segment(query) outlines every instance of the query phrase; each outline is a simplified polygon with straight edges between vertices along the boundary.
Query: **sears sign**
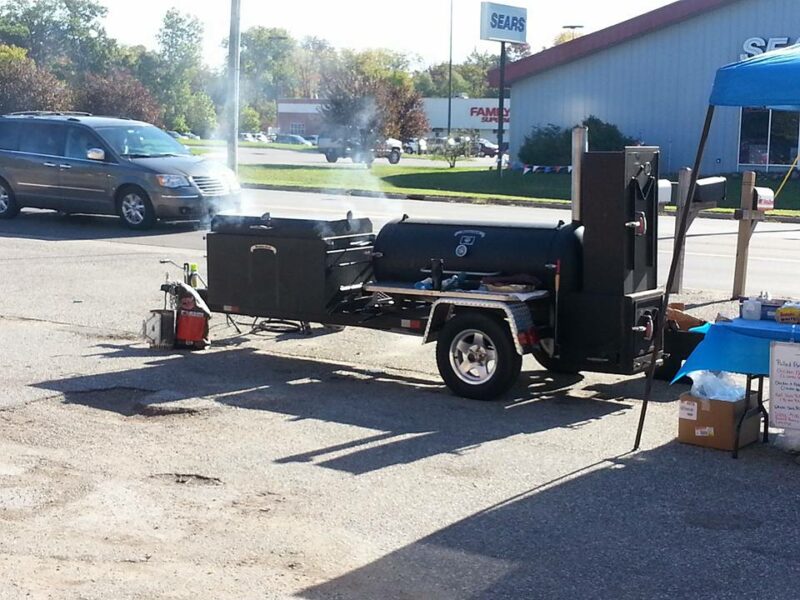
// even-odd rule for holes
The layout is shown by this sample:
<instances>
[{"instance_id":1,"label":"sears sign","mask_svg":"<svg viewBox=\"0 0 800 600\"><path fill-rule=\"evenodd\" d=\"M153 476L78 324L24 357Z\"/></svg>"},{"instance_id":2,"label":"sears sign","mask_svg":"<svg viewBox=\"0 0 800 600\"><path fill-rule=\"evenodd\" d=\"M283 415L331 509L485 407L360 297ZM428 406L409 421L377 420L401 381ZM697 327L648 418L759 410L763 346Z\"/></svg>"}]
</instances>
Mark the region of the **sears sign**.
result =
<instances>
[{"instance_id":1,"label":"sears sign","mask_svg":"<svg viewBox=\"0 0 800 600\"><path fill-rule=\"evenodd\" d=\"M752 57L797 43L800 43L800 39L796 40L789 37L773 37L769 38L753 37L745 41L742 48L744 52L741 54L740 59L745 60Z\"/></svg>"},{"instance_id":2,"label":"sears sign","mask_svg":"<svg viewBox=\"0 0 800 600\"><path fill-rule=\"evenodd\" d=\"M526 43L527 37L527 9L488 2L483 2L481 6L481 39L485 40L518 43Z\"/></svg>"}]
</instances>

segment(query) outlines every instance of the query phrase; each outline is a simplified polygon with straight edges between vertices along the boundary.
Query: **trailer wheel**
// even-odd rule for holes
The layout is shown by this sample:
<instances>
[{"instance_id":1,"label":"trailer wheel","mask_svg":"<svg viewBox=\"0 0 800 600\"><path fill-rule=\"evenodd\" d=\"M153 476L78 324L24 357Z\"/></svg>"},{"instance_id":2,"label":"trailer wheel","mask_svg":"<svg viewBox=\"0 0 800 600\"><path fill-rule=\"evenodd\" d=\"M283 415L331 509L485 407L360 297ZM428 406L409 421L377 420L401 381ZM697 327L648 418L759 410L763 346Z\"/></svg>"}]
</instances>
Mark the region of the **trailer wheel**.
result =
<instances>
[{"instance_id":1,"label":"trailer wheel","mask_svg":"<svg viewBox=\"0 0 800 600\"><path fill-rule=\"evenodd\" d=\"M441 377L450 390L457 395L476 400L492 400L506 392L513 386L521 370L522 358L517 352L508 327L496 319L484 314L476 313L467 313L458 316L447 322L439 333L436 351L437 364Z\"/></svg>"},{"instance_id":2,"label":"trailer wheel","mask_svg":"<svg viewBox=\"0 0 800 600\"><path fill-rule=\"evenodd\" d=\"M390 153L388 157L388 162L393 165L398 164L401 158L401 154L399 150L397 149L393 149Z\"/></svg>"},{"instance_id":3,"label":"trailer wheel","mask_svg":"<svg viewBox=\"0 0 800 600\"><path fill-rule=\"evenodd\" d=\"M335 150L329 150L325 152L325 157L328 163L335 163L337 162L339 157L338 154Z\"/></svg>"}]
</instances>

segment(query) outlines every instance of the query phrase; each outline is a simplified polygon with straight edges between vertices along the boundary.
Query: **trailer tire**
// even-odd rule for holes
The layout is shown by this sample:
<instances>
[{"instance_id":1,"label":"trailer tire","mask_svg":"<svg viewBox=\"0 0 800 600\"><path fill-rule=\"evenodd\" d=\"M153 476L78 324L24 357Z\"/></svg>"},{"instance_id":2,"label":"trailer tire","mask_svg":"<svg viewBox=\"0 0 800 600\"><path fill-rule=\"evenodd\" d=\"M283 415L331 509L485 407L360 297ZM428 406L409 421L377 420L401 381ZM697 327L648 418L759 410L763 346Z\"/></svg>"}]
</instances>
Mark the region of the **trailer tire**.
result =
<instances>
[{"instance_id":1,"label":"trailer tire","mask_svg":"<svg viewBox=\"0 0 800 600\"><path fill-rule=\"evenodd\" d=\"M339 157L338 154L335 150L329 150L325 152L325 157L328 163L335 163L337 162Z\"/></svg>"},{"instance_id":2,"label":"trailer tire","mask_svg":"<svg viewBox=\"0 0 800 600\"><path fill-rule=\"evenodd\" d=\"M493 400L505 393L515 384L521 370L522 358L517 351L507 325L497 319L485 314L473 312L458 315L446 323L439 333L436 351L437 367L442 378L449 389L458 396L484 401Z\"/></svg>"}]
</instances>

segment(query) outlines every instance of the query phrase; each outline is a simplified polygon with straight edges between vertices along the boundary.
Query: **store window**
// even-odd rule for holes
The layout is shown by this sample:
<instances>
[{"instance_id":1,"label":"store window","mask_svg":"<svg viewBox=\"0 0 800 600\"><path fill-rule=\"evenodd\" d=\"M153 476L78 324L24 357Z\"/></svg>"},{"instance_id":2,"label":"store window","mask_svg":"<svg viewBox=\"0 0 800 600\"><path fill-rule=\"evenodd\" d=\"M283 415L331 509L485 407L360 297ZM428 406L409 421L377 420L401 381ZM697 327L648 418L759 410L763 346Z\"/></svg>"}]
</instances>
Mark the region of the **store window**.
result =
<instances>
[{"instance_id":1,"label":"store window","mask_svg":"<svg viewBox=\"0 0 800 600\"><path fill-rule=\"evenodd\" d=\"M798 154L798 133L800 130L800 113L780 111L774 111L771 120L769 164L774 165L791 165Z\"/></svg>"},{"instance_id":2,"label":"store window","mask_svg":"<svg viewBox=\"0 0 800 600\"><path fill-rule=\"evenodd\" d=\"M743 166L765 166L768 170L771 165L777 167L791 165L797 156L800 136L800 113L746 108L741 111L741 122L739 156L739 164Z\"/></svg>"},{"instance_id":3,"label":"store window","mask_svg":"<svg viewBox=\"0 0 800 600\"><path fill-rule=\"evenodd\" d=\"M305 123L290 123L290 134L294 135L298 135L302 136L305 135Z\"/></svg>"}]
</instances>

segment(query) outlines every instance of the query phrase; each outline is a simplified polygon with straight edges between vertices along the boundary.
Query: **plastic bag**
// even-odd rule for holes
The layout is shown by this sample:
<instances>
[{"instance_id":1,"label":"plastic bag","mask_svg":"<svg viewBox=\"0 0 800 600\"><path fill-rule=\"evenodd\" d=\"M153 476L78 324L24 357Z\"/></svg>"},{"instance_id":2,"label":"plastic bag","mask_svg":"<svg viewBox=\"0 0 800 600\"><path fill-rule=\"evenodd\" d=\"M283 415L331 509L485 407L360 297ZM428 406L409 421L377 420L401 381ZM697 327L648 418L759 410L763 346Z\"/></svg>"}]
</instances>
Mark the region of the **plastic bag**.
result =
<instances>
[{"instance_id":1,"label":"plastic bag","mask_svg":"<svg viewBox=\"0 0 800 600\"><path fill-rule=\"evenodd\" d=\"M774 446L786 452L794 454L800 454L800 431L794 430L783 430L782 432L772 433L770 439Z\"/></svg>"},{"instance_id":2,"label":"plastic bag","mask_svg":"<svg viewBox=\"0 0 800 600\"><path fill-rule=\"evenodd\" d=\"M715 373L710 371L697 371L687 375L692 379L693 383L691 392L694 396L707 399L729 401L736 401L745 398L745 388L737 383L731 374L726 372Z\"/></svg>"}]
</instances>

